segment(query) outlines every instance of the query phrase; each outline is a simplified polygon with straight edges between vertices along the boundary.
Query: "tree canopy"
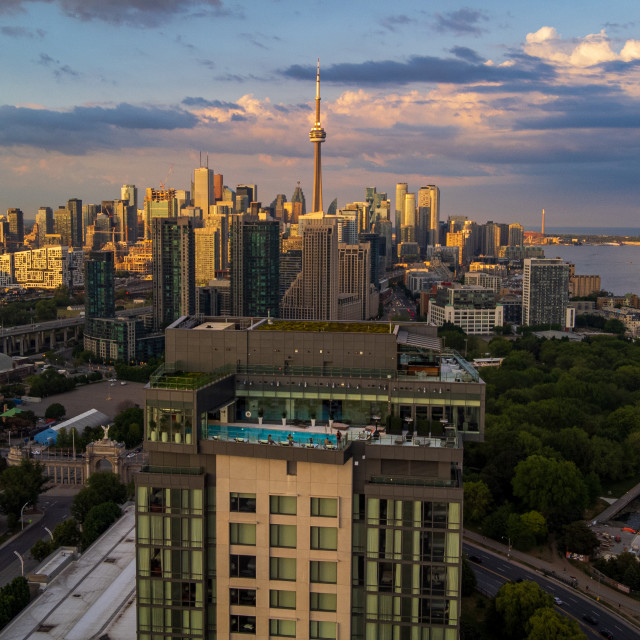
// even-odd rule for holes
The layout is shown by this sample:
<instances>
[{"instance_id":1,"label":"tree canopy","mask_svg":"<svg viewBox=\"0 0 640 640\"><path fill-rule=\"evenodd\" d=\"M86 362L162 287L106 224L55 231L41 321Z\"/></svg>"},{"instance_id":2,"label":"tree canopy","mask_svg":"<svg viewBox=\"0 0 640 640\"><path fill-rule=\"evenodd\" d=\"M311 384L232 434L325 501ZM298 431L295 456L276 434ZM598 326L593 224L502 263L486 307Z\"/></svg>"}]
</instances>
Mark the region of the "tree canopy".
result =
<instances>
[{"instance_id":1,"label":"tree canopy","mask_svg":"<svg viewBox=\"0 0 640 640\"><path fill-rule=\"evenodd\" d=\"M38 462L24 459L20 465L7 467L0 475L0 510L11 518L10 526L16 525L22 509L25 504L36 506L38 498L48 480L43 465Z\"/></svg>"}]
</instances>

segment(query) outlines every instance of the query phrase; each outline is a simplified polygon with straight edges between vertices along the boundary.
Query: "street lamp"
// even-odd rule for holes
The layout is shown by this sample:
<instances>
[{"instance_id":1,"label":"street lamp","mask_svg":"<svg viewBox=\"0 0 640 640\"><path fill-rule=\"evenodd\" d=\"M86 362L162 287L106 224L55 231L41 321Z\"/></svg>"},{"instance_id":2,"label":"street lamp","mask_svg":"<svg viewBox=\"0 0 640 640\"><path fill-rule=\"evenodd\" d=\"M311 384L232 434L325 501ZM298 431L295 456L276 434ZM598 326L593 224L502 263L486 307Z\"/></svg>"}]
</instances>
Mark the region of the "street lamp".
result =
<instances>
[{"instance_id":1,"label":"street lamp","mask_svg":"<svg viewBox=\"0 0 640 640\"><path fill-rule=\"evenodd\" d=\"M18 557L21 563L21 574L24 578L24 559L22 555L16 550L13 550L14 554Z\"/></svg>"},{"instance_id":2,"label":"street lamp","mask_svg":"<svg viewBox=\"0 0 640 640\"><path fill-rule=\"evenodd\" d=\"M53 542L54 538L52 531L48 528L49 527L43 526L44 530L48 533L51 538L51 542L52 540Z\"/></svg>"},{"instance_id":3,"label":"street lamp","mask_svg":"<svg viewBox=\"0 0 640 640\"><path fill-rule=\"evenodd\" d=\"M507 540L508 544L508 552L507 557L510 558L510 554L512 546L511 543L510 537L508 536L502 536L501 539L503 540Z\"/></svg>"},{"instance_id":4,"label":"street lamp","mask_svg":"<svg viewBox=\"0 0 640 640\"><path fill-rule=\"evenodd\" d=\"M21 509L21 513L20 517L21 521L21 529L23 532L24 528L24 523L23 514L24 510L29 504L29 502L26 502Z\"/></svg>"}]
</instances>

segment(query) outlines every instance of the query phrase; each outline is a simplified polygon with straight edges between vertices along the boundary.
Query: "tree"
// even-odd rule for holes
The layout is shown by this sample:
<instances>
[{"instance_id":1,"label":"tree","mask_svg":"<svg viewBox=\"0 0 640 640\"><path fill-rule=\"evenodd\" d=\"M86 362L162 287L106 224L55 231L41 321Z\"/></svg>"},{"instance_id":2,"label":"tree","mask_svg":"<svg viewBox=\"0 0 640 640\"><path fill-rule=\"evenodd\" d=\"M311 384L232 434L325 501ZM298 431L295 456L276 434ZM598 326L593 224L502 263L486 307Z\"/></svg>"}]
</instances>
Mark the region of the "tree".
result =
<instances>
[{"instance_id":1,"label":"tree","mask_svg":"<svg viewBox=\"0 0 640 640\"><path fill-rule=\"evenodd\" d=\"M467 559L466 555L463 554L462 559L462 570L461 591L462 597L467 597L473 595L474 592L477 585L477 579L474 572Z\"/></svg>"},{"instance_id":2,"label":"tree","mask_svg":"<svg viewBox=\"0 0 640 640\"><path fill-rule=\"evenodd\" d=\"M536 610L527 622L526 627L528 634L525 640L586 640L586 635L582 633L578 624L575 620L560 615L551 607L546 607Z\"/></svg>"},{"instance_id":3,"label":"tree","mask_svg":"<svg viewBox=\"0 0 640 640\"><path fill-rule=\"evenodd\" d=\"M52 541L42 540L42 539L36 541L30 550L30 554L36 561L41 562L56 549L55 545Z\"/></svg>"},{"instance_id":4,"label":"tree","mask_svg":"<svg viewBox=\"0 0 640 640\"><path fill-rule=\"evenodd\" d=\"M118 476L110 472L97 472L90 476L85 487L74 497L71 508L71 513L76 520L84 526L85 520L92 508L106 502L112 502L116 504L121 504L125 502L127 498L127 490L125 485L119 480Z\"/></svg>"},{"instance_id":5,"label":"tree","mask_svg":"<svg viewBox=\"0 0 640 640\"><path fill-rule=\"evenodd\" d=\"M539 542L543 541L547 536L548 531L547 530L546 520L542 514L536 511L531 511L521 515L520 518L523 524L531 533L535 538Z\"/></svg>"},{"instance_id":6,"label":"tree","mask_svg":"<svg viewBox=\"0 0 640 640\"><path fill-rule=\"evenodd\" d=\"M66 410L64 406L60 403L53 403L46 408L44 417L47 419L59 420L66 415Z\"/></svg>"},{"instance_id":7,"label":"tree","mask_svg":"<svg viewBox=\"0 0 640 640\"><path fill-rule=\"evenodd\" d=\"M60 285L55 289L54 293L53 300L57 306L65 306L69 305L70 301L69 294L69 288L65 285Z\"/></svg>"},{"instance_id":8,"label":"tree","mask_svg":"<svg viewBox=\"0 0 640 640\"><path fill-rule=\"evenodd\" d=\"M28 504L33 506L37 504L38 498L48 480L45 474L43 465L38 462L34 462L30 460L22 460L20 465L7 467L0 475L0 509L3 513L13 516L12 520L17 523L24 505Z\"/></svg>"},{"instance_id":9,"label":"tree","mask_svg":"<svg viewBox=\"0 0 640 640\"><path fill-rule=\"evenodd\" d=\"M514 494L521 499L524 505L542 513L547 519L551 515L555 516L560 520L570 514L583 511L587 503L587 489L581 473L573 462L548 458L541 455L533 455L518 463L512 483Z\"/></svg>"},{"instance_id":10,"label":"tree","mask_svg":"<svg viewBox=\"0 0 640 640\"><path fill-rule=\"evenodd\" d=\"M35 314L34 319L39 322L48 321L57 319L57 307L55 303L52 299L44 299L38 301L35 306Z\"/></svg>"},{"instance_id":11,"label":"tree","mask_svg":"<svg viewBox=\"0 0 640 640\"><path fill-rule=\"evenodd\" d=\"M83 525L82 542L85 549L91 544L116 520L120 517L121 513L120 507L113 502L108 501L95 506L88 512Z\"/></svg>"},{"instance_id":12,"label":"tree","mask_svg":"<svg viewBox=\"0 0 640 640\"><path fill-rule=\"evenodd\" d=\"M570 552L587 555L591 555L595 549L599 548L599 542L595 533L582 521L578 521L565 525L562 529L562 534L558 540L558 550L565 552Z\"/></svg>"},{"instance_id":13,"label":"tree","mask_svg":"<svg viewBox=\"0 0 640 640\"><path fill-rule=\"evenodd\" d=\"M69 518L56 526L53 531L53 537L57 546L75 546L79 545L81 539L81 535L78 524L74 518Z\"/></svg>"},{"instance_id":14,"label":"tree","mask_svg":"<svg viewBox=\"0 0 640 640\"><path fill-rule=\"evenodd\" d=\"M23 577L17 577L0 590L0 628L3 627L25 607L30 603L30 592L27 580Z\"/></svg>"},{"instance_id":15,"label":"tree","mask_svg":"<svg viewBox=\"0 0 640 640\"><path fill-rule=\"evenodd\" d=\"M113 426L110 431L110 436L114 441L123 442L127 448L132 448L142 443L142 427L144 416L144 410L138 407L131 407L122 411L115 417Z\"/></svg>"},{"instance_id":16,"label":"tree","mask_svg":"<svg viewBox=\"0 0 640 640\"><path fill-rule=\"evenodd\" d=\"M485 517L493 499L488 486L483 480L475 481L464 482L464 519L472 522L479 522Z\"/></svg>"},{"instance_id":17,"label":"tree","mask_svg":"<svg viewBox=\"0 0 640 640\"><path fill-rule=\"evenodd\" d=\"M507 583L500 588L495 600L495 607L503 622L503 635L508 638L522 638L526 637L525 629L528 621L538 609L554 606L552 597L544 592L536 582L524 581L519 583Z\"/></svg>"}]
</instances>

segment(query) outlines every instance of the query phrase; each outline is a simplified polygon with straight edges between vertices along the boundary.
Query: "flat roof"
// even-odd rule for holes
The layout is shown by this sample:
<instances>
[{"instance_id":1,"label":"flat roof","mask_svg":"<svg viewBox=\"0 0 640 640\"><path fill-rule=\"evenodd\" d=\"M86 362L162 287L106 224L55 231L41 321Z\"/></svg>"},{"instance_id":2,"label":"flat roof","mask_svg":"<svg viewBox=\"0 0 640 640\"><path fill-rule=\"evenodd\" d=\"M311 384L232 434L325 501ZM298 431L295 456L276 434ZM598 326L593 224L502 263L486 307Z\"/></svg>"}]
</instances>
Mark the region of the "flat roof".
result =
<instances>
[{"instance_id":1,"label":"flat roof","mask_svg":"<svg viewBox=\"0 0 640 640\"><path fill-rule=\"evenodd\" d=\"M52 580L36 599L0 632L0 640L11 640L28 637L32 640L84 640L105 634L120 640L136 640L135 605L135 529L134 506L130 505L125 509L122 517L115 523L75 561L71 563ZM34 574L46 568L50 561L46 561Z\"/></svg>"},{"instance_id":2,"label":"flat roof","mask_svg":"<svg viewBox=\"0 0 640 640\"><path fill-rule=\"evenodd\" d=\"M205 322L197 326L193 327L193 330L216 330L220 331L223 330L232 329L235 327L235 323L223 322L218 322L212 321L210 322Z\"/></svg>"}]
</instances>

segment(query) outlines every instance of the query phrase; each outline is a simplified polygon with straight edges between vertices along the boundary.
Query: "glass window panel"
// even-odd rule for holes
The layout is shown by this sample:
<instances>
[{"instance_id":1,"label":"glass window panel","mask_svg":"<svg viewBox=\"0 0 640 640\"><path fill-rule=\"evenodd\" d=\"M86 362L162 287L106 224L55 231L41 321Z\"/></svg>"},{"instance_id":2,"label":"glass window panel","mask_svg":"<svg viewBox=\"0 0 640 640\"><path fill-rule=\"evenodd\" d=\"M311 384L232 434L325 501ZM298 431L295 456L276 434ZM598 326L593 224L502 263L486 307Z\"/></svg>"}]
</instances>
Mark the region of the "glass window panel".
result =
<instances>
[{"instance_id":1,"label":"glass window panel","mask_svg":"<svg viewBox=\"0 0 640 640\"><path fill-rule=\"evenodd\" d=\"M274 590L270 590L270 608L296 609L296 591Z\"/></svg>"},{"instance_id":2,"label":"glass window panel","mask_svg":"<svg viewBox=\"0 0 640 640\"><path fill-rule=\"evenodd\" d=\"M137 538L139 542L148 542L149 538L150 530L149 516L143 515L139 515L137 519Z\"/></svg>"},{"instance_id":3,"label":"glass window panel","mask_svg":"<svg viewBox=\"0 0 640 640\"><path fill-rule=\"evenodd\" d=\"M310 621L310 638L316 640L331 640L336 638L336 622L320 621Z\"/></svg>"},{"instance_id":4,"label":"glass window panel","mask_svg":"<svg viewBox=\"0 0 640 640\"><path fill-rule=\"evenodd\" d=\"M311 543L310 545L311 549L326 550L337 550L337 527L311 527Z\"/></svg>"},{"instance_id":5,"label":"glass window panel","mask_svg":"<svg viewBox=\"0 0 640 640\"><path fill-rule=\"evenodd\" d=\"M310 561L310 582L334 584L337 582L337 562L319 561Z\"/></svg>"},{"instance_id":6,"label":"glass window panel","mask_svg":"<svg viewBox=\"0 0 640 640\"><path fill-rule=\"evenodd\" d=\"M313 611L324 611L335 612L337 607L337 594L317 593L312 592L310 595L310 609Z\"/></svg>"},{"instance_id":7,"label":"glass window panel","mask_svg":"<svg viewBox=\"0 0 640 640\"><path fill-rule=\"evenodd\" d=\"M460 529L460 503L452 502L449 505L449 521L448 525L450 529Z\"/></svg>"},{"instance_id":8,"label":"glass window panel","mask_svg":"<svg viewBox=\"0 0 640 640\"><path fill-rule=\"evenodd\" d=\"M230 631L233 633L256 635L256 620L255 616L235 615L230 615Z\"/></svg>"},{"instance_id":9,"label":"glass window panel","mask_svg":"<svg viewBox=\"0 0 640 640\"><path fill-rule=\"evenodd\" d=\"M270 558L270 579L281 580L287 580L296 581L296 558L279 558Z\"/></svg>"},{"instance_id":10,"label":"glass window panel","mask_svg":"<svg viewBox=\"0 0 640 640\"><path fill-rule=\"evenodd\" d=\"M256 513L256 495L247 493L232 493L230 495L230 511L235 512Z\"/></svg>"},{"instance_id":11,"label":"glass window panel","mask_svg":"<svg viewBox=\"0 0 640 640\"><path fill-rule=\"evenodd\" d=\"M256 546L256 525L247 523L230 523L230 543L233 544Z\"/></svg>"},{"instance_id":12,"label":"glass window panel","mask_svg":"<svg viewBox=\"0 0 640 640\"><path fill-rule=\"evenodd\" d=\"M269 622L269 631L271 636L296 637L296 624L295 620L285 620L271 619Z\"/></svg>"},{"instance_id":13,"label":"glass window panel","mask_svg":"<svg viewBox=\"0 0 640 640\"><path fill-rule=\"evenodd\" d=\"M256 605L256 589L230 589L230 605L252 606Z\"/></svg>"},{"instance_id":14,"label":"glass window panel","mask_svg":"<svg viewBox=\"0 0 640 640\"><path fill-rule=\"evenodd\" d=\"M270 545L273 547L296 548L296 542L297 530L296 525L279 525L270 525Z\"/></svg>"},{"instance_id":15,"label":"glass window panel","mask_svg":"<svg viewBox=\"0 0 640 640\"><path fill-rule=\"evenodd\" d=\"M291 515L296 515L297 511L297 500L295 496L270 496L270 513L274 514Z\"/></svg>"},{"instance_id":16,"label":"glass window panel","mask_svg":"<svg viewBox=\"0 0 640 640\"><path fill-rule=\"evenodd\" d=\"M338 502L337 498L315 498L311 497L311 516L324 517L337 517L338 513Z\"/></svg>"}]
</instances>

